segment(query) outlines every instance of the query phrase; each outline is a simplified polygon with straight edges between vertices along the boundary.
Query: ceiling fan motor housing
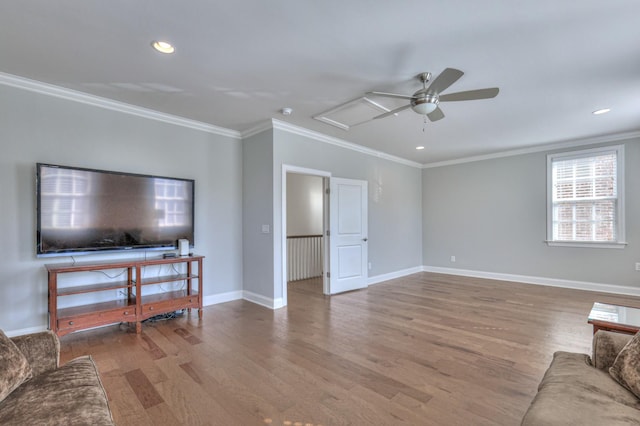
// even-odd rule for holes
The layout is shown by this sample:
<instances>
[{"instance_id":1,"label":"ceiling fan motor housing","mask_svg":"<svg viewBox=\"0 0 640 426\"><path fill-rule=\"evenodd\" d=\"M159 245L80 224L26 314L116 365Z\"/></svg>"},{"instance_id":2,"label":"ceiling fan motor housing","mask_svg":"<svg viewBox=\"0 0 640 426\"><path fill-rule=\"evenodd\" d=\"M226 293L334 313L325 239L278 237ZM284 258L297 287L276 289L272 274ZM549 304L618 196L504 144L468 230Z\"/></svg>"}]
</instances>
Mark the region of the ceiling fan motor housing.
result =
<instances>
[{"instance_id":1,"label":"ceiling fan motor housing","mask_svg":"<svg viewBox=\"0 0 640 426\"><path fill-rule=\"evenodd\" d=\"M421 114L428 114L433 111L438 107L439 101L437 94L425 93L415 94L419 96L411 99L411 107L416 113Z\"/></svg>"}]
</instances>

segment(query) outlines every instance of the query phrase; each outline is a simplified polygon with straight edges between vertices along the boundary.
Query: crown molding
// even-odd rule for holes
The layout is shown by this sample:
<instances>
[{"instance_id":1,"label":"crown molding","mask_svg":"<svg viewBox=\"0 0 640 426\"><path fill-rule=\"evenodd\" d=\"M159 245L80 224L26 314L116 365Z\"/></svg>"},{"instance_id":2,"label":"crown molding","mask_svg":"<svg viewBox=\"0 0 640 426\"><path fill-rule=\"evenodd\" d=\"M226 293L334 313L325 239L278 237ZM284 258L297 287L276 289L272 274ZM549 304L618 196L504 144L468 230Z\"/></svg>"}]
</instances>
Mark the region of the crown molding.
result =
<instances>
[{"instance_id":1,"label":"crown molding","mask_svg":"<svg viewBox=\"0 0 640 426\"><path fill-rule=\"evenodd\" d=\"M640 137L640 131L606 135L588 138L570 140L489 154L444 161L423 164L365 147L339 138L333 137L279 120L273 119L264 122L250 129L241 132L133 105L38 81L0 72L0 84L33 92L102 108L205 132L235 139L241 139L249 137L270 129L277 129L296 134L318 141L409 166L424 169L454 165L560 149L564 149L588 145L621 141Z\"/></svg>"},{"instance_id":2,"label":"crown molding","mask_svg":"<svg viewBox=\"0 0 640 426\"><path fill-rule=\"evenodd\" d=\"M452 160L423 164L421 168L426 169L467 163L514 156L542 152L571 148L590 145L624 141L635 138L640 138L640 131L605 135L587 138L576 139L534 146L526 148L504 151L485 155L475 156Z\"/></svg>"},{"instance_id":3,"label":"crown molding","mask_svg":"<svg viewBox=\"0 0 640 426\"><path fill-rule=\"evenodd\" d=\"M41 94L110 110L124 113L179 126L236 139L241 139L241 134L237 131L173 115L152 110L105 98L58 86L5 73L0 72L0 84L17 88Z\"/></svg>"},{"instance_id":4,"label":"crown molding","mask_svg":"<svg viewBox=\"0 0 640 426\"><path fill-rule=\"evenodd\" d=\"M286 131L286 132L299 135L321 142L337 146L379 158L417 168L421 168L422 164L362 146L337 138L325 135L319 132L314 131L288 123L275 119L271 119L271 126L275 129Z\"/></svg>"},{"instance_id":5,"label":"crown molding","mask_svg":"<svg viewBox=\"0 0 640 426\"><path fill-rule=\"evenodd\" d=\"M255 135L274 128L273 124L272 124L271 120L266 120L251 128L243 131L242 130L241 135L242 139L248 138Z\"/></svg>"}]
</instances>

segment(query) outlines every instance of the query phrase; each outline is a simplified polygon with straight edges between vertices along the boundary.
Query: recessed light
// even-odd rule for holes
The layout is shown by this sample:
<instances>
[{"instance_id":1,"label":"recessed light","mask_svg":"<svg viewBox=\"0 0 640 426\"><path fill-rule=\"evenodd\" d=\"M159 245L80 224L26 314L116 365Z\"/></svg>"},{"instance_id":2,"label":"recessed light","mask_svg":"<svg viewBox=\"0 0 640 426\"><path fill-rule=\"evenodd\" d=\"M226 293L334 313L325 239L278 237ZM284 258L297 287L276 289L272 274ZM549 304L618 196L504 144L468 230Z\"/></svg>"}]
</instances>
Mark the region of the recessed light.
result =
<instances>
[{"instance_id":1,"label":"recessed light","mask_svg":"<svg viewBox=\"0 0 640 426\"><path fill-rule=\"evenodd\" d=\"M418 146L417 145L416 150L422 150L426 148L423 146Z\"/></svg>"},{"instance_id":2,"label":"recessed light","mask_svg":"<svg viewBox=\"0 0 640 426\"><path fill-rule=\"evenodd\" d=\"M281 109L281 114L286 116L291 115L293 111L292 108L286 107Z\"/></svg>"},{"instance_id":3,"label":"recessed light","mask_svg":"<svg viewBox=\"0 0 640 426\"><path fill-rule=\"evenodd\" d=\"M604 114L610 112L610 108L604 108L592 112L592 114L597 115Z\"/></svg>"},{"instance_id":4,"label":"recessed light","mask_svg":"<svg viewBox=\"0 0 640 426\"><path fill-rule=\"evenodd\" d=\"M152 43L152 47L156 50L162 53L169 54L173 53L175 52L175 48L169 43L164 41L155 41Z\"/></svg>"}]
</instances>

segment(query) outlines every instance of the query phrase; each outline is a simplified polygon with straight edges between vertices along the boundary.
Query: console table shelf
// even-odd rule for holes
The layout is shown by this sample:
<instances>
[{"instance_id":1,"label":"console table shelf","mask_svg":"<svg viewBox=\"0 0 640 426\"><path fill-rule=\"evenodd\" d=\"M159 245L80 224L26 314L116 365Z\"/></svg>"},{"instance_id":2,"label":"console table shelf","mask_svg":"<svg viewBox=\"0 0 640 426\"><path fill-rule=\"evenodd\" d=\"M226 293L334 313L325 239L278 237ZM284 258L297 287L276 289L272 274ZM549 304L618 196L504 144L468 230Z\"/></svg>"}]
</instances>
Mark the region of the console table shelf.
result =
<instances>
[{"instance_id":1,"label":"console table shelf","mask_svg":"<svg viewBox=\"0 0 640 426\"><path fill-rule=\"evenodd\" d=\"M158 284L168 282L180 281L192 279L199 278L197 275L179 274L174 275L162 276L143 278L139 280L141 285L146 286L144 285Z\"/></svg>"},{"instance_id":2,"label":"console table shelf","mask_svg":"<svg viewBox=\"0 0 640 426\"><path fill-rule=\"evenodd\" d=\"M103 261L49 264L45 265L48 273L49 319L49 328L59 336L83 329L120 322L136 323L136 333L141 333L141 322L153 316L178 310L196 308L201 320L203 307L202 292L203 256L193 255L173 258L133 259L121 259L113 261ZM72 274L80 272L102 272L121 268L127 276L126 280L113 281L105 283L84 283L62 287L57 287L60 274ZM121 295L114 300L64 308L58 308L60 298L76 295L89 295L113 290L120 291ZM145 295L142 287L183 281L183 288L179 290L161 291L157 293ZM174 268L175 274L153 276L144 278L145 268L152 267L161 267L168 264ZM178 272L179 265L185 265L186 273Z\"/></svg>"},{"instance_id":3,"label":"console table shelf","mask_svg":"<svg viewBox=\"0 0 640 426\"><path fill-rule=\"evenodd\" d=\"M97 292L110 290L125 289L129 288L130 284L126 281L121 281L119 282L115 282L96 284L82 285L70 287L62 288L58 288L57 293L58 297L63 296L78 294Z\"/></svg>"}]
</instances>

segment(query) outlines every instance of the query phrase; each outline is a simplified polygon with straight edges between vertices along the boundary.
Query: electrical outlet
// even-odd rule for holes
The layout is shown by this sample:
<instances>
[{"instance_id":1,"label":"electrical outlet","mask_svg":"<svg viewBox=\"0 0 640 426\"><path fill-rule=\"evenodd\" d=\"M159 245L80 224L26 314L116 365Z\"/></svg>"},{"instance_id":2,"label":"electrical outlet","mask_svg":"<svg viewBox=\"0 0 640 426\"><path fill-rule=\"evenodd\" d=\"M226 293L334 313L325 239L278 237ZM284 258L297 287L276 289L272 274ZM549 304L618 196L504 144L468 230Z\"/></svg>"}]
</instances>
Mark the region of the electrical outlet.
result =
<instances>
[{"instance_id":1,"label":"electrical outlet","mask_svg":"<svg viewBox=\"0 0 640 426\"><path fill-rule=\"evenodd\" d=\"M640 271L640 262L636 262L638 263L635 263L635 269L636 271Z\"/></svg>"},{"instance_id":2,"label":"electrical outlet","mask_svg":"<svg viewBox=\"0 0 640 426\"><path fill-rule=\"evenodd\" d=\"M456 256L452 255L450 258L450 261L454 263L456 262Z\"/></svg>"}]
</instances>

